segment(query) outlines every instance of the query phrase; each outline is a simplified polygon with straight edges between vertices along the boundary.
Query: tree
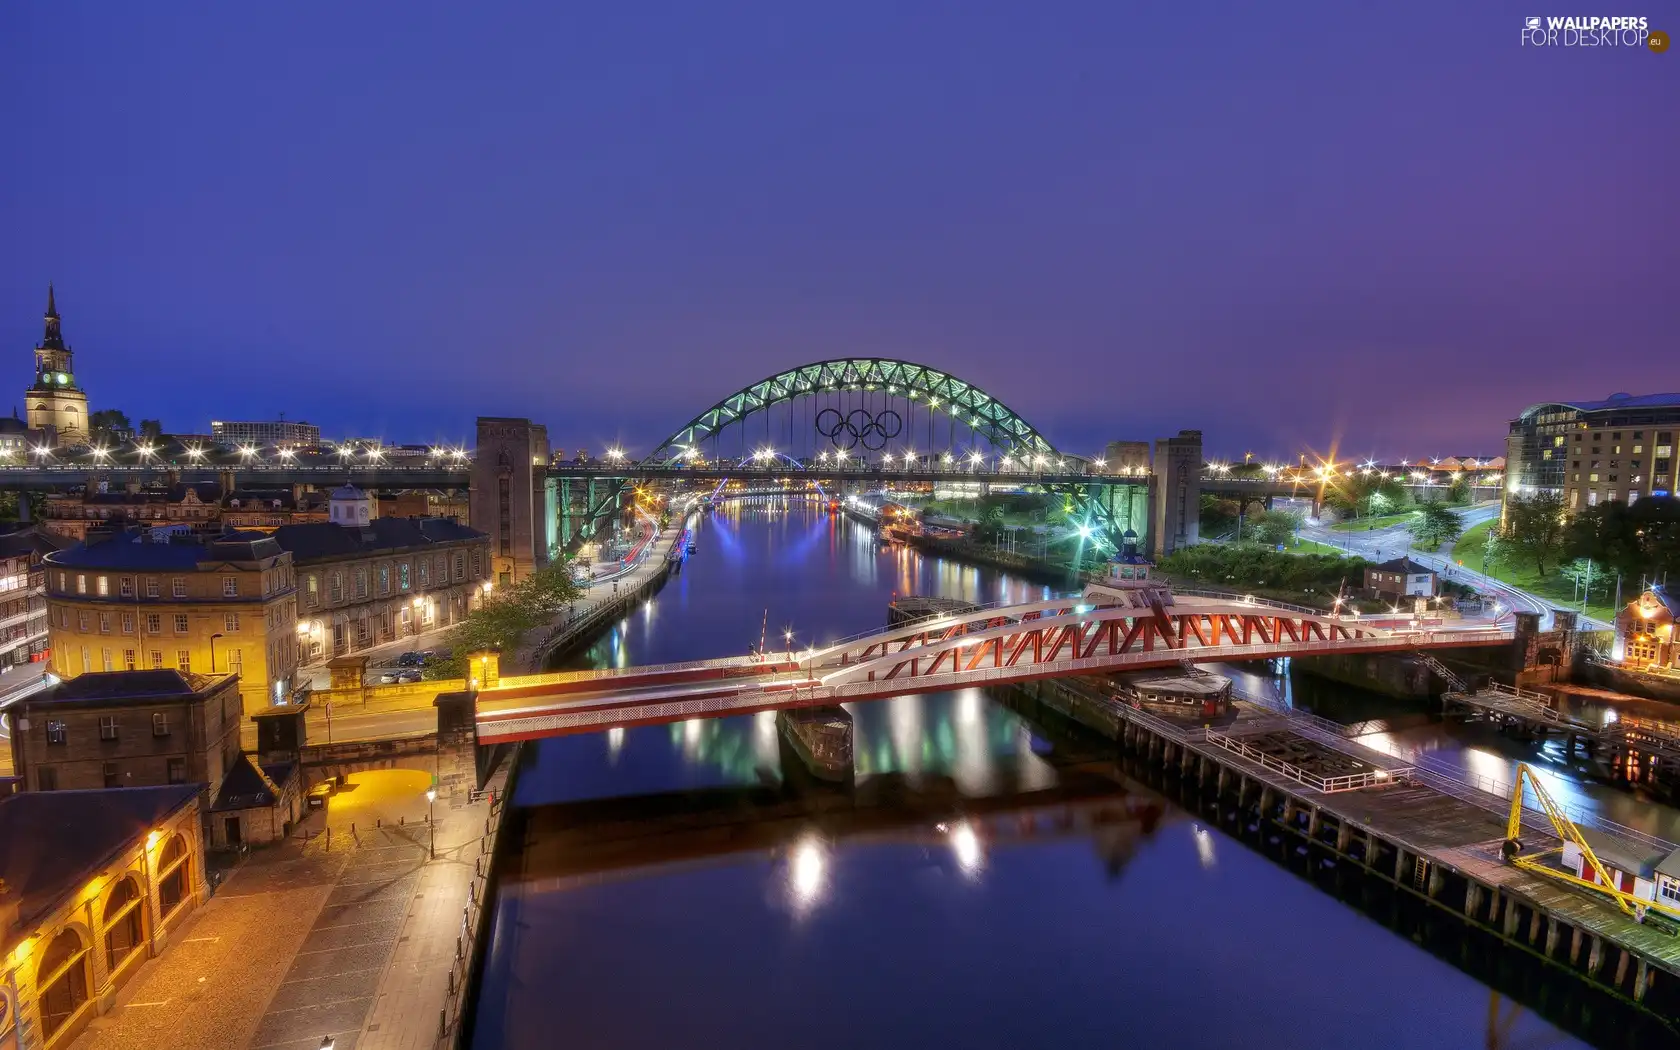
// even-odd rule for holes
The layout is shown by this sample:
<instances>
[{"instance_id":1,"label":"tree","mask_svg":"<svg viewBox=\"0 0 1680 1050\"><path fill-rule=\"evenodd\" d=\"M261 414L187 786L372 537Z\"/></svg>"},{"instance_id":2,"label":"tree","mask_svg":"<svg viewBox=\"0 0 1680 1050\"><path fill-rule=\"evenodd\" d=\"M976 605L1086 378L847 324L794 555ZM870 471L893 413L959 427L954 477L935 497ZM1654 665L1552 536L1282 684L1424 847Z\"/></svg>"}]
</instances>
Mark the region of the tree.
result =
<instances>
[{"instance_id":1,"label":"tree","mask_svg":"<svg viewBox=\"0 0 1680 1050\"><path fill-rule=\"evenodd\" d=\"M1533 562L1539 576L1545 576L1547 562L1555 564L1561 559L1567 546L1568 534L1562 496L1556 492L1538 492L1531 495L1509 497L1506 506L1506 523L1500 534L1511 557Z\"/></svg>"},{"instance_id":2,"label":"tree","mask_svg":"<svg viewBox=\"0 0 1680 1050\"><path fill-rule=\"evenodd\" d=\"M1469 475L1461 472L1455 475L1448 487L1446 495L1446 502L1455 505L1469 505L1472 501L1472 495Z\"/></svg>"},{"instance_id":3,"label":"tree","mask_svg":"<svg viewBox=\"0 0 1680 1050\"><path fill-rule=\"evenodd\" d=\"M1462 518L1443 503L1431 501L1420 505L1407 527L1419 547L1433 551L1443 543L1456 539L1463 531Z\"/></svg>"},{"instance_id":4,"label":"tree","mask_svg":"<svg viewBox=\"0 0 1680 1050\"><path fill-rule=\"evenodd\" d=\"M567 605L581 597L582 590L572 576L570 560L562 560L538 569L514 585L487 598L480 608L469 614L448 637L449 656L426 665L424 674L432 678L466 677L466 657L471 653L481 651L513 652L527 633L550 623Z\"/></svg>"},{"instance_id":5,"label":"tree","mask_svg":"<svg viewBox=\"0 0 1680 1050\"><path fill-rule=\"evenodd\" d=\"M106 409L91 413L88 418L90 434L97 439L113 440L130 434L133 428L130 419L122 411L114 409Z\"/></svg>"},{"instance_id":6,"label":"tree","mask_svg":"<svg viewBox=\"0 0 1680 1050\"><path fill-rule=\"evenodd\" d=\"M1299 512L1282 510L1262 511L1248 518L1248 534L1257 542L1266 546L1274 547L1288 544L1293 540L1301 525L1303 518Z\"/></svg>"},{"instance_id":7,"label":"tree","mask_svg":"<svg viewBox=\"0 0 1680 1050\"><path fill-rule=\"evenodd\" d=\"M153 439L160 439L164 436L161 421L153 419L142 419L139 425L139 433L141 437Z\"/></svg>"},{"instance_id":8,"label":"tree","mask_svg":"<svg viewBox=\"0 0 1680 1050\"><path fill-rule=\"evenodd\" d=\"M1571 520L1568 534L1567 555L1579 559L1592 559L1598 572L1633 579L1659 579L1671 571L1680 573L1680 502L1668 497L1643 498L1631 505L1618 501L1610 501L1582 511Z\"/></svg>"}]
</instances>

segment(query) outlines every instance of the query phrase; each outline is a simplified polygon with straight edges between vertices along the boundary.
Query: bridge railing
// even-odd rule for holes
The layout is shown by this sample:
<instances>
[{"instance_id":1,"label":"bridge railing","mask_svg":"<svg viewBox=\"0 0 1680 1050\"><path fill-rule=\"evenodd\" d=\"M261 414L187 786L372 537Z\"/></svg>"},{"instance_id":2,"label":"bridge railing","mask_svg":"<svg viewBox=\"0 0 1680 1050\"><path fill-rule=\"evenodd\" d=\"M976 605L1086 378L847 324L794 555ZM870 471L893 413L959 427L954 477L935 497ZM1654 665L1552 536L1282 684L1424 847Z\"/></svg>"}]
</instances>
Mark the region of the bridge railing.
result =
<instances>
[{"instance_id":1,"label":"bridge railing","mask_svg":"<svg viewBox=\"0 0 1680 1050\"><path fill-rule=\"evenodd\" d=\"M1376 768L1360 773L1325 776L1312 773L1282 759L1253 747L1241 739L1209 730L1205 736L1208 741L1264 768L1327 794L1359 789L1408 779L1412 769L1407 767L1393 768Z\"/></svg>"},{"instance_id":2,"label":"bridge railing","mask_svg":"<svg viewBox=\"0 0 1680 1050\"><path fill-rule=\"evenodd\" d=\"M1003 599L991 603L975 604L972 608L958 612L938 614L927 619L901 625L897 627L873 628L827 642L815 647L815 653L821 653L875 637L891 637L903 632L913 632L918 628L938 626L942 621L964 619L979 613L1036 604L1038 602ZM1089 604L1082 601L1074 601L1070 598L1067 602L1072 605ZM796 659L802 659L802 651L796 650L794 654ZM1060 599L1040 599L1036 601L1056 601Z\"/></svg>"},{"instance_id":3,"label":"bridge railing","mask_svg":"<svg viewBox=\"0 0 1680 1050\"><path fill-rule=\"evenodd\" d=\"M1357 622L1359 618L1295 604L1238 593L1210 590L1173 588L1172 593L1175 597L1179 596L1205 598L1210 598L1247 606L1276 608L1321 618L1340 619Z\"/></svg>"}]
</instances>

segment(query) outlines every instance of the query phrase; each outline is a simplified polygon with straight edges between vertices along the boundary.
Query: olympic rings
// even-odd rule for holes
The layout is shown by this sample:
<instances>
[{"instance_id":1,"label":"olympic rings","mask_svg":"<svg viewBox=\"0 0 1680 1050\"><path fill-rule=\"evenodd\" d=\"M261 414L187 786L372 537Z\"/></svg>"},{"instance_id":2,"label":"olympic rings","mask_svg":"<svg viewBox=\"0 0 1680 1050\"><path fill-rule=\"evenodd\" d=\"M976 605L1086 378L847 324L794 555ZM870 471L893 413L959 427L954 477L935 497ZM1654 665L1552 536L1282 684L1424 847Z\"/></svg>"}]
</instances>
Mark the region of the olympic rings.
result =
<instances>
[{"instance_id":1,"label":"olympic rings","mask_svg":"<svg viewBox=\"0 0 1680 1050\"><path fill-rule=\"evenodd\" d=\"M880 451L891 438L897 437L903 430L903 418L893 409L886 409L872 415L867 409L855 409L845 416L833 408L824 408L814 419L818 434L829 439L836 449L849 452L861 445L868 451Z\"/></svg>"}]
</instances>

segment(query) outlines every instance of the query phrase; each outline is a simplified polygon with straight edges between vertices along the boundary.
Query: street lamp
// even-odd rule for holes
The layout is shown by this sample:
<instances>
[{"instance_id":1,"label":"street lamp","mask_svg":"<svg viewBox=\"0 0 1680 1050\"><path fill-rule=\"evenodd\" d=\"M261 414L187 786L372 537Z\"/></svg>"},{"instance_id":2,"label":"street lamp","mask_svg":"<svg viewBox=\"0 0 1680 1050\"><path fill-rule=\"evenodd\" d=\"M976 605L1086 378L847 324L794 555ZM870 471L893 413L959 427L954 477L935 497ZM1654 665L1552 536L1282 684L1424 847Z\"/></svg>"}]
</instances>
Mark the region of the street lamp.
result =
<instances>
[{"instance_id":1,"label":"street lamp","mask_svg":"<svg viewBox=\"0 0 1680 1050\"><path fill-rule=\"evenodd\" d=\"M435 821L433 805L436 797L436 789L428 789L426 796L428 804L429 848L429 859L435 859Z\"/></svg>"}]
</instances>

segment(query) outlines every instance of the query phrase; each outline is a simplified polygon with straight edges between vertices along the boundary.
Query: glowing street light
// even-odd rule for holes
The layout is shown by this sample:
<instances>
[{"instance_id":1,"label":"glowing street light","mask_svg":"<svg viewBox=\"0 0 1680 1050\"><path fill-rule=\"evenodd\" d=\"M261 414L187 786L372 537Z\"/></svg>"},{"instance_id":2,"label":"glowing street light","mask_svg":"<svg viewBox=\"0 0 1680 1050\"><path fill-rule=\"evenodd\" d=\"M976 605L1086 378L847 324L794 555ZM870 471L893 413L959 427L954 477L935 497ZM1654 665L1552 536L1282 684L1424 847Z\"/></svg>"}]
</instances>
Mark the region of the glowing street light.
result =
<instances>
[{"instance_id":1,"label":"glowing street light","mask_svg":"<svg viewBox=\"0 0 1680 1050\"><path fill-rule=\"evenodd\" d=\"M258 450L255 446L247 445L242 445L238 450L241 457L247 461L257 454Z\"/></svg>"},{"instance_id":2,"label":"glowing street light","mask_svg":"<svg viewBox=\"0 0 1680 1050\"><path fill-rule=\"evenodd\" d=\"M50 457L52 453L52 449L45 445L32 447L31 453L43 459Z\"/></svg>"},{"instance_id":3,"label":"glowing street light","mask_svg":"<svg viewBox=\"0 0 1680 1050\"><path fill-rule=\"evenodd\" d=\"M199 446L190 446L185 451L187 456L195 462L202 461L206 454L205 450Z\"/></svg>"},{"instance_id":4,"label":"glowing street light","mask_svg":"<svg viewBox=\"0 0 1680 1050\"><path fill-rule=\"evenodd\" d=\"M137 455L143 462L154 454L154 447L148 443L136 443L136 449Z\"/></svg>"},{"instance_id":5,"label":"glowing street light","mask_svg":"<svg viewBox=\"0 0 1680 1050\"><path fill-rule=\"evenodd\" d=\"M624 452L618 448L614 447L608 449L605 455L608 460L615 463L621 461L624 457Z\"/></svg>"},{"instance_id":6,"label":"glowing street light","mask_svg":"<svg viewBox=\"0 0 1680 1050\"><path fill-rule=\"evenodd\" d=\"M295 459L296 455L295 451L289 447L282 447L278 449L278 454L281 459L285 461L290 462Z\"/></svg>"},{"instance_id":7,"label":"glowing street light","mask_svg":"<svg viewBox=\"0 0 1680 1050\"><path fill-rule=\"evenodd\" d=\"M107 449L101 446L97 446L91 449L92 456L97 461L102 461L109 457L110 453Z\"/></svg>"}]
</instances>

